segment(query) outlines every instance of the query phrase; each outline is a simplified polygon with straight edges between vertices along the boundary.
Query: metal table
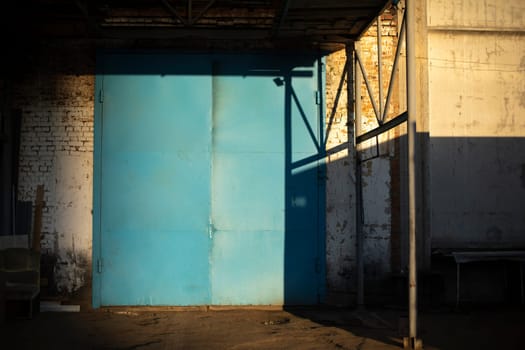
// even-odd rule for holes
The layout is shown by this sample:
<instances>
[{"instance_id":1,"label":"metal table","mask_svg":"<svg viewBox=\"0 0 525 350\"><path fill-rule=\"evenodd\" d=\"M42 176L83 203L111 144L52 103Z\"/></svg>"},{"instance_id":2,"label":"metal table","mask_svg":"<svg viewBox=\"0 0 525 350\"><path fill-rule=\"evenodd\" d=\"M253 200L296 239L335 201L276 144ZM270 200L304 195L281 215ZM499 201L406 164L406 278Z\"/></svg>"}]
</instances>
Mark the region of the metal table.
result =
<instances>
[{"instance_id":1,"label":"metal table","mask_svg":"<svg viewBox=\"0 0 525 350\"><path fill-rule=\"evenodd\" d=\"M521 301L522 305L525 302L524 297L523 267L525 260L525 251L457 251L450 253L454 258L457 265L457 275L456 281L457 285L456 292L456 306L459 306L460 296L460 267L462 263L489 261L518 261L520 264L519 275L520 281Z\"/></svg>"}]
</instances>

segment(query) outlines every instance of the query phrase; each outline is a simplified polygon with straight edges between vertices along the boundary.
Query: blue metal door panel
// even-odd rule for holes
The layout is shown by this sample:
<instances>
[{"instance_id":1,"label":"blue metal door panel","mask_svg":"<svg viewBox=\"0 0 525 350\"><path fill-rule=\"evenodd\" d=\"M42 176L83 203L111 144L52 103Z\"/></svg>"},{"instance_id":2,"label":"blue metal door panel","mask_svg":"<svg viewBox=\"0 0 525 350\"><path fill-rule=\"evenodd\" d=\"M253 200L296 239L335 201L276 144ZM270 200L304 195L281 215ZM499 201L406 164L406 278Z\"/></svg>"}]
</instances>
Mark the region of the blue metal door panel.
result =
<instances>
[{"instance_id":1,"label":"blue metal door panel","mask_svg":"<svg viewBox=\"0 0 525 350\"><path fill-rule=\"evenodd\" d=\"M191 231L183 231L177 232L171 231L139 230L133 231L124 230L105 233L103 253L105 257L102 278L102 292L101 305L200 305L209 304L208 277L208 253L202 250L208 245L208 237L204 234L197 234Z\"/></svg>"},{"instance_id":2,"label":"blue metal door panel","mask_svg":"<svg viewBox=\"0 0 525 350\"><path fill-rule=\"evenodd\" d=\"M97 87L103 89L103 101L97 101L95 178L94 257L102 262L101 273L94 276L94 297L96 305L309 304L319 303L320 286L324 282L322 221L324 210L319 184L322 180L319 160L322 156L322 125L316 91L320 88L316 61L313 57L260 55L240 56L172 55L168 54L139 55L106 54L103 61L104 73L97 76Z\"/></svg>"},{"instance_id":3,"label":"blue metal door panel","mask_svg":"<svg viewBox=\"0 0 525 350\"><path fill-rule=\"evenodd\" d=\"M251 154L214 154L212 190L212 218L214 227L213 244L211 254L211 292L213 304L283 304L284 224L283 162L282 155L266 154L255 156Z\"/></svg>"},{"instance_id":4,"label":"blue metal door panel","mask_svg":"<svg viewBox=\"0 0 525 350\"><path fill-rule=\"evenodd\" d=\"M216 231L235 231L240 230L245 232L262 231L278 231L282 233L284 229L284 179L282 154L244 154L240 153L232 154L215 152L213 162L212 197L212 222Z\"/></svg>"},{"instance_id":5,"label":"blue metal door panel","mask_svg":"<svg viewBox=\"0 0 525 350\"><path fill-rule=\"evenodd\" d=\"M196 62L162 56L106 57L103 85L103 101L101 153L101 198L100 219L102 268L100 299L102 305L192 305L210 303L208 270L209 238L208 234L210 179L211 80L209 75L178 75L163 74L163 64L167 67L174 64L185 65L190 72ZM154 72L134 73L135 65L137 70L146 65L154 66ZM205 64L200 70L210 69ZM124 67L129 71L119 72Z\"/></svg>"},{"instance_id":6,"label":"blue metal door panel","mask_svg":"<svg viewBox=\"0 0 525 350\"><path fill-rule=\"evenodd\" d=\"M319 187L324 180L320 160L323 156L324 148L322 139L323 121L320 110L322 102L321 98L322 87L319 83L319 63L315 62L314 66L306 67L298 67L293 71L310 71L312 76L308 77L292 74L289 87L291 116L289 121L290 125L287 135L289 142L289 148L288 155L289 163L286 170L286 233L285 278L285 304L314 304L319 302L322 296L322 283L324 259L324 237L319 235L320 229L320 222L323 218L324 212L324 204L320 205L321 199Z\"/></svg>"},{"instance_id":7,"label":"blue metal door panel","mask_svg":"<svg viewBox=\"0 0 525 350\"><path fill-rule=\"evenodd\" d=\"M248 59L241 62L231 57L227 63L214 65L214 81L212 193L212 218L214 229L211 262L211 286L212 304L316 304L319 300L319 280L322 276L319 271L318 204L318 160L319 111L316 102L317 80L314 60L310 60L311 66L294 68L294 58L266 57L266 60ZM293 172L293 161L315 157L308 165L310 174L300 176ZM236 70L232 66L240 71L236 74L231 74Z\"/></svg>"},{"instance_id":8,"label":"blue metal door panel","mask_svg":"<svg viewBox=\"0 0 525 350\"><path fill-rule=\"evenodd\" d=\"M251 68L258 68L256 63L251 67L245 62L230 58L229 63L215 64L213 81L214 93L213 123L212 206L212 220L214 227L214 236L211 257L211 292L213 304L283 304L284 210L284 126L283 119L284 101L283 90L274 83L275 76L263 76L251 75ZM224 74L235 65L239 71L237 75Z\"/></svg>"},{"instance_id":9,"label":"blue metal door panel","mask_svg":"<svg viewBox=\"0 0 525 350\"><path fill-rule=\"evenodd\" d=\"M219 230L214 237L214 246L212 251L211 268L212 304L219 305L283 305L284 297L283 282L284 278L283 271L283 256L284 244L282 231L258 231L254 230L248 231L225 231Z\"/></svg>"}]
</instances>

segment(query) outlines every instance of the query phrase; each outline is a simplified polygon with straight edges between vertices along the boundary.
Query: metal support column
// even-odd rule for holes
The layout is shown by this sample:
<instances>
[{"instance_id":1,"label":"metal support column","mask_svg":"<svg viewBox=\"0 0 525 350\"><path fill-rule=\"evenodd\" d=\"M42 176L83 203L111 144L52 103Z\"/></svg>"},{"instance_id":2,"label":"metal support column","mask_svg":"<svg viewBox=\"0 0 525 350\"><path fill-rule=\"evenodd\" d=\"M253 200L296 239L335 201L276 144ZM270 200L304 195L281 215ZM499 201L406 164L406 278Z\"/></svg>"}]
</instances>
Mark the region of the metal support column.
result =
<instances>
[{"instance_id":1,"label":"metal support column","mask_svg":"<svg viewBox=\"0 0 525 350\"><path fill-rule=\"evenodd\" d=\"M377 16L377 46L378 78L378 82L379 88L378 86L379 108L379 118L381 121L381 123L384 122L384 116L383 109L387 109L383 107L383 81L382 76L383 78L382 69L382 31L381 16Z\"/></svg>"},{"instance_id":2,"label":"metal support column","mask_svg":"<svg viewBox=\"0 0 525 350\"><path fill-rule=\"evenodd\" d=\"M525 296L523 294L523 261L520 261L520 284L521 290L520 288L521 294L521 304L523 305L525 302Z\"/></svg>"},{"instance_id":3,"label":"metal support column","mask_svg":"<svg viewBox=\"0 0 525 350\"><path fill-rule=\"evenodd\" d=\"M391 73L390 78L386 99L385 104L381 118L384 122L388 114L392 92L394 87L394 81L397 74L397 68L401 52L401 47L405 37L405 15L403 14L401 25L401 29L398 37L398 41L396 47L396 51Z\"/></svg>"},{"instance_id":4,"label":"metal support column","mask_svg":"<svg viewBox=\"0 0 525 350\"><path fill-rule=\"evenodd\" d=\"M355 152L355 179L356 193L356 248L357 300L357 305L358 309L362 309L364 306L364 272L363 249L363 242L364 238L363 229L363 213L362 209L363 205L362 190L362 180L361 163L358 150L358 144L354 136ZM355 102L354 106L355 122L355 136L360 135L361 133L361 93L362 75L360 67L360 62L358 62L358 54L359 46L358 42L354 47L354 53L355 53L352 67L355 73L354 80L354 98Z\"/></svg>"},{"instance_id":5,"label":"metal support column","mask_svg":"<svg viewBox=\"0 0 525 350\"><path fill-rule=\"evenodd\" d=\"M417 94L416 87L416 65L415 42L415 0L406 0L406 37L407 59L407 101L408 123L407 127L408 149L408 178L409 216L409 282L409 338L404 340L404 344L405 348L416 349L422 349L422 340L417 338L417 275L416 232L416 198L415 159L417 130L416 125L416 98Z\"/></svg>"}]
</instances>

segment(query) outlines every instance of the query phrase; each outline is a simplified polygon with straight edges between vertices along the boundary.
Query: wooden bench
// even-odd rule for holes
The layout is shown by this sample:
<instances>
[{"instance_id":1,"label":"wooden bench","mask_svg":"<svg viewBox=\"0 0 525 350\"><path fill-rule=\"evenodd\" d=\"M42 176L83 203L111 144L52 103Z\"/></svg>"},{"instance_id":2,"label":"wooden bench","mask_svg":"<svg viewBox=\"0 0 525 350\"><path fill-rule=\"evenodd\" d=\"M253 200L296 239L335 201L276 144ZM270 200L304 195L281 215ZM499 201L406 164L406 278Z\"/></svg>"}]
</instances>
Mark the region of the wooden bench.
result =
<instances>
[{"instance_id":1,"label":"wooden bench","mask_svg":"<svg viewBox=\"0 0 525 350\"><path fill-rule=\"evenodd\" d=\"M4 250L0 250L0 302L4 305L0 306L0 310L5 308L4 303L11 300L25 300L29 301L29 318L32 318L33 312L33 304L40 291L40 253L24 248L9 248Z\"/></svg>"}]
</instances>

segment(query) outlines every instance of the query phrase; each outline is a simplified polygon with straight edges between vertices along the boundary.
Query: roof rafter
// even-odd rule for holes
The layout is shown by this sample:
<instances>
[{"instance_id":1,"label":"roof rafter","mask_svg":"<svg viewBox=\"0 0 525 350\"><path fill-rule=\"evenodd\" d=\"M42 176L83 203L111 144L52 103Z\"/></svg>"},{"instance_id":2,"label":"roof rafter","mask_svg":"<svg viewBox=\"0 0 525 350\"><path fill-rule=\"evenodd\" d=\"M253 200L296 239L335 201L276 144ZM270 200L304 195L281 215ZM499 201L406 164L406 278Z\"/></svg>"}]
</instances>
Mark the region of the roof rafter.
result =
<instances>
[{"instance_id":1,"label":"roof rafter","mask_svg":"<svg viewBox=\"0 0 525 350\"><path fill-rule=\"evenodd\" d=\"M281 0L281 8L275 19L274 25L272 31L272 36L276 36L278 35L283 23L284 23L284 20L287 15L290 3L291 0Z\"/></svg>"},{"instance_id":2,"label":"roof rafter","mask_svg":"<svg viewBox=\"0 0 525 350\"><path fill-rule=\"evenodd\" d=\"M160 0L162 3L176 19L186 26L188 25L188 23L185 19L181 17L175 8L170 4L168 0Z\"/></svg>"}]
</instances>

